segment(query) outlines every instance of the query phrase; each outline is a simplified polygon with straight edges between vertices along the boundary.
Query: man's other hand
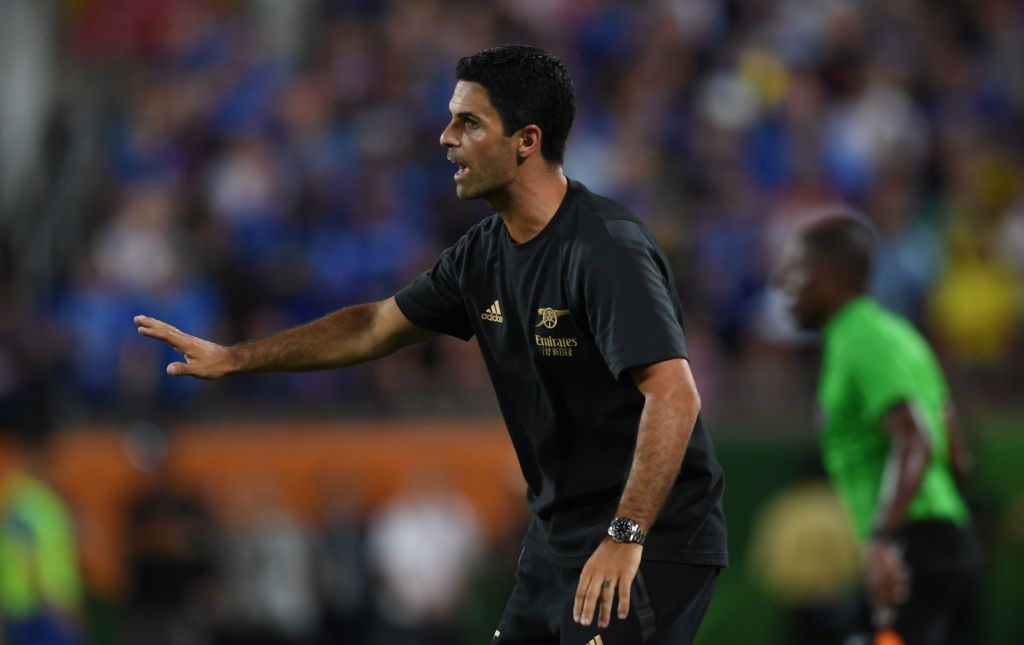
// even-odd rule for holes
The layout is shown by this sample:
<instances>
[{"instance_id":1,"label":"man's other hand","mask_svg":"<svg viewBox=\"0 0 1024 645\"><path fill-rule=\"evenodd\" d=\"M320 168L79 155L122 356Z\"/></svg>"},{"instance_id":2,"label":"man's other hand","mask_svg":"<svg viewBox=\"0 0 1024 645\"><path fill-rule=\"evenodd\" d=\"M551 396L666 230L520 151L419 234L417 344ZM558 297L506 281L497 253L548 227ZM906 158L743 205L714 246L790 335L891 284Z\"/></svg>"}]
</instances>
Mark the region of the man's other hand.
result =
<instances>
[{"instance_id":1,"label":"man's other hand","mask_svg":"<svg viewBox=\"0 0 1024 645\"><path fill-rule=\"evenodd\" d=\"M891 610L908 599L910 583L910 573L897 546L887 539L872 539L867 545L865 568L865 581L870 601L876 610Z\"/></svg>"},{"instance_id":2,"label":"man's other hand","mask_svg":"<svg viewBox=\"0 0 1024 645\"><path fill-rule=\"evenodd\" d=\"M623 620L628 616L630 601L630 590L641 561L642 545L630 543L617 543L606 537L582 569L574 604L573 615L575 622L587 627L592 624L595 610L600 609L598 616L600 629L609 626L612 607L616 592L618 593L618 617Z\"/></svg>"}]
</instances>

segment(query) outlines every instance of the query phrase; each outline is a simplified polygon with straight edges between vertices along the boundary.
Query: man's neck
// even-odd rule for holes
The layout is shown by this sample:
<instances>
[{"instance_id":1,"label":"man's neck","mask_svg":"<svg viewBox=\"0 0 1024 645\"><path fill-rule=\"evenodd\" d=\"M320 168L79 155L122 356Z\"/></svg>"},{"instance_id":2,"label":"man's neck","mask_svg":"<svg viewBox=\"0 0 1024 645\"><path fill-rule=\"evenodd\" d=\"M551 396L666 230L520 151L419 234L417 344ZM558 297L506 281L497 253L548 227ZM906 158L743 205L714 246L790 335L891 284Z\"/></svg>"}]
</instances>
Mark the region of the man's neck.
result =
<instances>
[{"instance_id":1,"label":"man's neck","mask_svg":"<svg viewBox=\"0 0 1024 645\"><path fill-rule=\"evenodd\" d=\"M541 232L551 220L564 199L569 185L560 166L556 168L518 178L499 195L487 201L504 222L511 238L517 244L528 242Z\"/></svg>"},{"instance_id":2,"label":"man's neck","mask_svg":"<svg viewBox=\"0 0 1024 645\"><path fill-rule=\"evenodd\" d=\"M862 297L867 294L862 292L850 291L842 291L842 295L835 300L829 310L824 327L826 327L835 320L838 315L852 302Z\"/></svg>"}]
</instances>

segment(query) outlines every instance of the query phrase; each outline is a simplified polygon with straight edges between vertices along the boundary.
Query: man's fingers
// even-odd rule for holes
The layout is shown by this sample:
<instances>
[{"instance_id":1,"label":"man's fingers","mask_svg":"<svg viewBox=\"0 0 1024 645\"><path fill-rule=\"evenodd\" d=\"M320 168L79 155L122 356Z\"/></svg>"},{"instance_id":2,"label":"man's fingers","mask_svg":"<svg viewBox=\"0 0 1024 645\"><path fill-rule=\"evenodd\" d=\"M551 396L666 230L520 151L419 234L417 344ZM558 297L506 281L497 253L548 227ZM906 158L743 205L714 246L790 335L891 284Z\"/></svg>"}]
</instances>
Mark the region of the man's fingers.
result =
<instances>
[{"instance_id":1,"label":"man's fingers","mask_svg":"<svg viewBox=\"0 0 1024 645\"><path fill-rule=\"evenodd\" d=\"M594 576L590 581L584 595L580 616L580 624L584 626L588 626L592 623L595 612L597 608L601 587L600 581Z\"/></svg>"},{"instance_id":2,"label":"man's fingers","mask_svg":"<svg viewBox=\"0 0 1024 645\"><path fill-rule=\"evenodd\" d=\"M173 362L166 367L167 374L173 376L181 376L189 374L189 368L187 364L182 362Z\"/></svg>"},{"instance_id":3,"label":"man's fingers","mask_svg":"<svg viewBox=\"0 0 1024 645\"><path fill-rule=\"evenodd\" d=\"M591 625L594 621L595 613L597 612L601 591L601 586L598 580L594 578L588 588L584 601L581 620L581 624L585 626Z\"/></svg>"},{"instance_id":4,"label":"man's fingers","mask_svg":"<svg viewBox=\"0 0 1024 645\"><path fill-rule=\"evenodd\" d=\"M891 598L894 603L901 604L906 601L909 595L910 587L910 573L908 568L901 557L897 556L893 564L891 583Z\"/></svg>"},{"instance_id":5,"label":"man's fingers","mask_svg":"<svg viewBox=\"0 0 1024 645\"><path fill-rule=\"evenodd\" d=\"M580 623L582 617L583 607L587 589L590 583L591 576L584 571L581 575L575 598L573 612L574 621Z\"/></svg>"},{"instance_id":6,"label":"man's fingers","mask_svg":"<svg viewBox=\"0 0 1024 645\"><path fill-rule=\"evenodd\" d=\"M905 570L901 570L897 576L894 583L893 596L894 602L901 604L906 602L909 598L911 585L910 576Z\"/></svg>"},{"instance_id":7,"label":"man's fingers","mask_svg":"<svg viewBox=\"0 0 1024 645\"><path fill-rule=\"evenodd\" d=\"M181 331L175 327L157 319L141 315L134 318L140 334L166 342L179 352L185 354L194 348L195 338Z\"/></svg>"},{"instance_id":8,"label":"man's fingers","mask_svg":"<svg viewBox=\"0 0 1024 645\"><path fill-rule=\"evenodd\" d=\"M876 583L875 601L876 605L883 607L892 607L906 602L909 597L910 591L910 581L909 576L904 573L893 572Z\"/></svg>"},{"instance_id":9,"label":"man's fingers","mask_svg":"<svg viewBox=\"0 0 1024 645\"><path fill-rule=\"evenodd\" d=\"M180 334L180 331L168 324L154 318L139 315L134 317L134 321L137 325L140 334L171 342L173 333Z\"/></svg>"},{"instance_id":10,"label":"man's fingers","mask_svg":"<svg viewBox=\"0 0 1024 645\"><path fill-rule=\"evenodd\" d=\"M171 335L175 334L185 336L185 334L175 327L167 323L157 319L146 316L139 315L134 317L134 322L137 324L139 331L148 335Z\"/></svg>"},{"instance_id":11,"label":"man's fingers","mask_svg":"<svg viewBox=\"0 0 1024 645\"><path fill-rule=\"evenodd\" d=\"M625 577L619 579L619 594L618 617L623 620L627 618L630 607L631 582Z\"/></svg>"},{"instance_id":12,"label":"man's fingers","mask_svg":"<svg viewBox=\"0 0 1024 645\"><path fill-rule=\"evenodd\" d=\"M612 606L616 588L616 581L610 580L604 580L600 586L599 596L600 602L599 623L599 627L605 628L609 625L612 610Z\"/></svg>"},{"instance_id":13,"label":"man's fingers","mask_svg":"<svg viewBox=\"0 0 1024 645\"><path fill-rule=\"evenodd\" d=\"M140 331L158 331L162 329L173 329L170 325L152 317L141 315L136 315L133 319L139 328Z\"/></svg>"}]
</instances>

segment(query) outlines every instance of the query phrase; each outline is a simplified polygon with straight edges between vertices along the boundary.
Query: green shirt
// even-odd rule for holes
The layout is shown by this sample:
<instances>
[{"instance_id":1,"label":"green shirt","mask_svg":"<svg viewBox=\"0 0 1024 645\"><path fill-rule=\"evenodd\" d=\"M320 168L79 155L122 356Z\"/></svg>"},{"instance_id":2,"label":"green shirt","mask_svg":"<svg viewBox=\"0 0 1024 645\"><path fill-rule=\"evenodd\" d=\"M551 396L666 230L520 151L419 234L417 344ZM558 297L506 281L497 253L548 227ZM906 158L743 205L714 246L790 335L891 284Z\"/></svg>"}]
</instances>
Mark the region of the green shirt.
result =
<instances>
[{"instance_id":1,"label":"green shirt","mask_svg":"<svg viewBox=\"0 0 1024 645\"><path fill-rule=\"evenodd\" d=\"M42 482L23 473L12 473L0 482L0 616L15 619L24 619L46 611L74 613L82 596L71 516L60 498Z\"/></svg>"},{"instance_id":2,"label":"green shirt","mask_svg":"<svg viewBox=\"0 0 1024 645\"><path fill-rule=\"evenodd\" d=\"M824 330L824 357L818 396L824 418L824 429L821 437L824 465L852 519L857 535L863 539L868 537L878 509L881 484L890 448L890 438L882 423L887 411L904 400L913 407L924 421L931 440L931 458L919 490L909 506L908 520L947 519L961 525L966 523L968 514L953 477L949 462L949 448L945 410L950 395L939 364L927 343L907 321L887 311L870 298L858 298L849 303L835 315Z\"/></svg>"}]
</instances>

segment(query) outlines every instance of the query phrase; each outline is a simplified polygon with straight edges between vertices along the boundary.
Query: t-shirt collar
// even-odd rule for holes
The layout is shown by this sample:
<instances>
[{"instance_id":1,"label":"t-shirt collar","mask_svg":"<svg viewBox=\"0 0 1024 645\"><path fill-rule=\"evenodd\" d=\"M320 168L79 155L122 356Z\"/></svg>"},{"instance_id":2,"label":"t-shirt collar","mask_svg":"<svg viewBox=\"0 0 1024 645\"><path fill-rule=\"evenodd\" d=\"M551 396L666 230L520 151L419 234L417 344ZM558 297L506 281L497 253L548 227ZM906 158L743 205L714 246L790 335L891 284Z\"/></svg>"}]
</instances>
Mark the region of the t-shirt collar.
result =
<instances>
[{"instance_id":1,"label":"t-shirt collar","mask_svg":"<svg viewBox=\"0 0 1024 645\"><path fill-rule=\"evenodd\" d=\"M823 336L827 338L833 334L845 324L845 321L855 316L857 312L867 307L871 306L872 301L869 296L863 295L851 299L840 308L831 318L823 330Z\"/></svg>"},{"instance_id":2,"label":"t-shirt collar","mask_svg":"<svg viewBox=\"0 0 1024 645\"><path fill-rule=\"evenodd\" d=\"M567 177L567 189L562 201L553 216L541 231L528 241L520 244L513 242L508 232L507 226L502 226L504 244L510 248L517 250L524 250L534 248L537 242L549 236L551 231L555 228L556 224L562 217L565 212L569 210L576 196L581 191L581 184Z\"/></svg>"}]
</instances>

